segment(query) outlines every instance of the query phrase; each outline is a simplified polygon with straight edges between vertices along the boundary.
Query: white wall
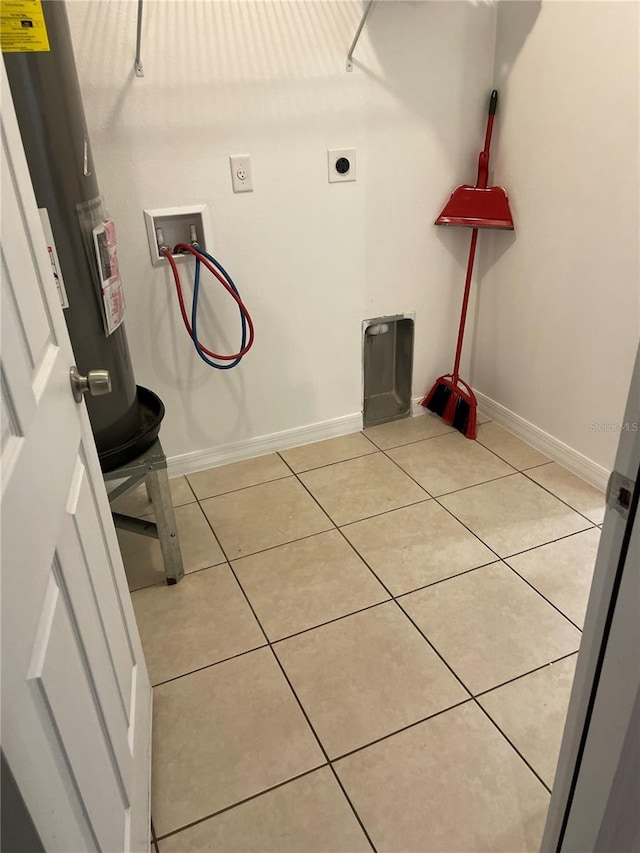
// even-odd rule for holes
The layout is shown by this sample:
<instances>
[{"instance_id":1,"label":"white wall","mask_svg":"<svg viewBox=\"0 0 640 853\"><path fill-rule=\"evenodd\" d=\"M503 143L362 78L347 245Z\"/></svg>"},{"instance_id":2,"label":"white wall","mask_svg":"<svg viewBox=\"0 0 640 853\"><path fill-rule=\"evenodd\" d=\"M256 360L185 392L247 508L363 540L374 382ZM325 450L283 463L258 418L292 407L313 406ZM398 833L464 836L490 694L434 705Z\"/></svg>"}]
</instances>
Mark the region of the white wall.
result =
<instances>
[{"instance_id":1,"label":"white wall","mask_svg":"<svg viewBox=\"0 0 640 853\"><path fill-rule=\"evenodd\" d=\"M639 4L635 2L517 2L499 3L494 78L500 91L499 132L492 158L494 175L510 192L516 233L483 233L479 268L480 286L473 375L473 387L608 470L612 467L619 434L593 431L590 424L622 421L640 328L639 211Z\"/></svg>"},{"instance_id":2,"label":"white wall","mask_svg":"<svg viewBox=\"0 0 640 853\"><path fill-rule=\"evenodd\" d=\"M77 62L100 185L116 224L128 306L126 325L138 382L157 390L168 408L162 435L168 456L177 456L361 412L361 320L389 313L416 311L414 395L422 394L435 376L451 368L467 244L466 232L433 228L432 221L455 184L474 178L493 66L496 8L467 2L377 2L357 49L354 73L345 73L345 55L364 6L359 2L281 2L145 1L143 50L144 79L133 77L136 2L72 2L68 4ZM218 374L199 361L182 326L168 274L150 266L142 209L205 201L211 208L213 250L234 277L252 313L257 329L256 345L238 369ZM208 298L223 326L205 311L201 325L205 342L233 347L239 339L239 323L213 285ZM326 149L356 146L358 182L327 184ZM255 193L231 194L228 155L250 152L253 162Z\"/></svg>"}]
</instances>

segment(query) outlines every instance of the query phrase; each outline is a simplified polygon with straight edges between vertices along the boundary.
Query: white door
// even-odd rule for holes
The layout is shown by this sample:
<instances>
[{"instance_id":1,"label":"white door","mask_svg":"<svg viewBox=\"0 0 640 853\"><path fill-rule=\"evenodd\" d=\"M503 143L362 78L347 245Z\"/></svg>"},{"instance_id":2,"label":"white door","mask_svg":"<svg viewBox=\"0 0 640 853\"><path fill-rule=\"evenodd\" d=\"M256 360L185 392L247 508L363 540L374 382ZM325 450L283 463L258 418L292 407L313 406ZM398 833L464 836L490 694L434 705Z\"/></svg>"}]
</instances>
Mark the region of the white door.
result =
<instances>
[{"instance_id":1,"label":"white door","mask_svg":"<svg viewBox=\"0 0 640 853\"><path fill-rule=\"evenodd\" d=\"M638 813L640 798L640 559L640 512L638 505L640 486L640 353L639 349L617 451L614 474L610 486L610 493L586 616L582 640L542 847L543 853L583 853L587 851L618 851L626 853L640 850L640 819Z\"/></svg>"},{"instance_id":2,"label":"white door","mask_svg":"<svg viewBox=\"0 0 640 853\"><path fill-rule=\"evenodd\" d=\"M65 853L140 851L149 849L151 690L96 452L84 403L75 404L69 382L72 350L53 279L3 63L2 68L2 235L1 448L2 574L2 748L46 851Z\"/></svg>"}]
</instances>

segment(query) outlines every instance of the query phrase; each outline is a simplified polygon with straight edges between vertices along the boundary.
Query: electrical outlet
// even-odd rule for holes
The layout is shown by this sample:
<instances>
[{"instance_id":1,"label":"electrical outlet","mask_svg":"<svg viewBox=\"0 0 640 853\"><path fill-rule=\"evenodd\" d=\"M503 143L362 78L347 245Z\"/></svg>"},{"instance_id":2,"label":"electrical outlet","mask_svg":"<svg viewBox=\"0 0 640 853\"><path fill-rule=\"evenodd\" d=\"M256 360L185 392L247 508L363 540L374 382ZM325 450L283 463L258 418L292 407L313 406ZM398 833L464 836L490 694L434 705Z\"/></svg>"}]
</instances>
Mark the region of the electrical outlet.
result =
<instances>
[{"instance_id":1,"label":"electrical outlet","mask_svg":"<svg viewBox=\"0 0 640 853\"><path fill-rule=\"evenodd\" d=\"M251 163L250 155L234 155L229 157L231 171L232 187L234 193L253 192L253 187Z\"/></svg>"},{"instance_id":2,"label":"electrical outlet","mask_svg":"<svg viewBox=\"0 0 640 853\"><path fill-rule=\"evenodd\" d=\"M328 178L329 182L335 182L356 181L356 148L349 148L347 149L332 149L328 150Z\"/></svg>"}]
</instances>

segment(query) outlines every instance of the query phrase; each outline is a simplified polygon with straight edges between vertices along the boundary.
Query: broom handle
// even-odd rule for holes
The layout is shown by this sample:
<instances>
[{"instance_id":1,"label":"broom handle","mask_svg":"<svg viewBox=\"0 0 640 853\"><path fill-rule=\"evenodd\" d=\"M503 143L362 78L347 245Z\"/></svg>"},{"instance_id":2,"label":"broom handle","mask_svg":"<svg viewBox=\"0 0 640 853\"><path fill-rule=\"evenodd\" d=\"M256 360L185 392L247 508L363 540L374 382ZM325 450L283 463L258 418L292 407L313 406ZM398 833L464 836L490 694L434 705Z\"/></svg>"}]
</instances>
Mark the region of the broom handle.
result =
<instances>
[{"instance_id":1,"label":"broom handle","mask_svg":"<svg viewBox=\"0 0 640 853\"><path fill-rule=\"evenodd\" d=\"M471 284L478 233L478 228L473 228L472 233L465 284L461 315L458 334L457 345L453 374L453 383L457 384L459 377L459 371L467 313Z\"/></svg>"},{"instance_id":2,"label":"broom handle","mask_svg":"<svg viewBox=\"0 0 640 853\"><path fill-rule=\"evenodd\" d=\"M486 188L488 184L488 176L490 148L492 133L498 97L498 93L495 89L491 92L484 147L479 156L478 163L478 172L476 184L476 188Z\"/></svg>"}]
</instances>

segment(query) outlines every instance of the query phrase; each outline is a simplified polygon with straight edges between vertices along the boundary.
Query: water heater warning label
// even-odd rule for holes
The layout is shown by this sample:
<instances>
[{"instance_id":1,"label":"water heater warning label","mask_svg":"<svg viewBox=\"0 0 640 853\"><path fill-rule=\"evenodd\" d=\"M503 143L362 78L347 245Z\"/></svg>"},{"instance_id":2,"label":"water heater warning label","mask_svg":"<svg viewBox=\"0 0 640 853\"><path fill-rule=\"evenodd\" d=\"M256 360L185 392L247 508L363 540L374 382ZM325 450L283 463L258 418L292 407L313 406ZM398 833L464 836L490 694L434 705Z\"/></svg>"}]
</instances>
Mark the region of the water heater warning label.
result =
<instances>
[{"instance_id":1,"label":"water heater warning label","mask_svg":"<svg viewBox=\"0 0 640 853\"><path fill-rule=\"evenodd\" d=\"M50 50L48 37L41 0L0 0L0 43L2 52L8 53L19 52L44 52Z\"/></svg>"}]
</instances>

